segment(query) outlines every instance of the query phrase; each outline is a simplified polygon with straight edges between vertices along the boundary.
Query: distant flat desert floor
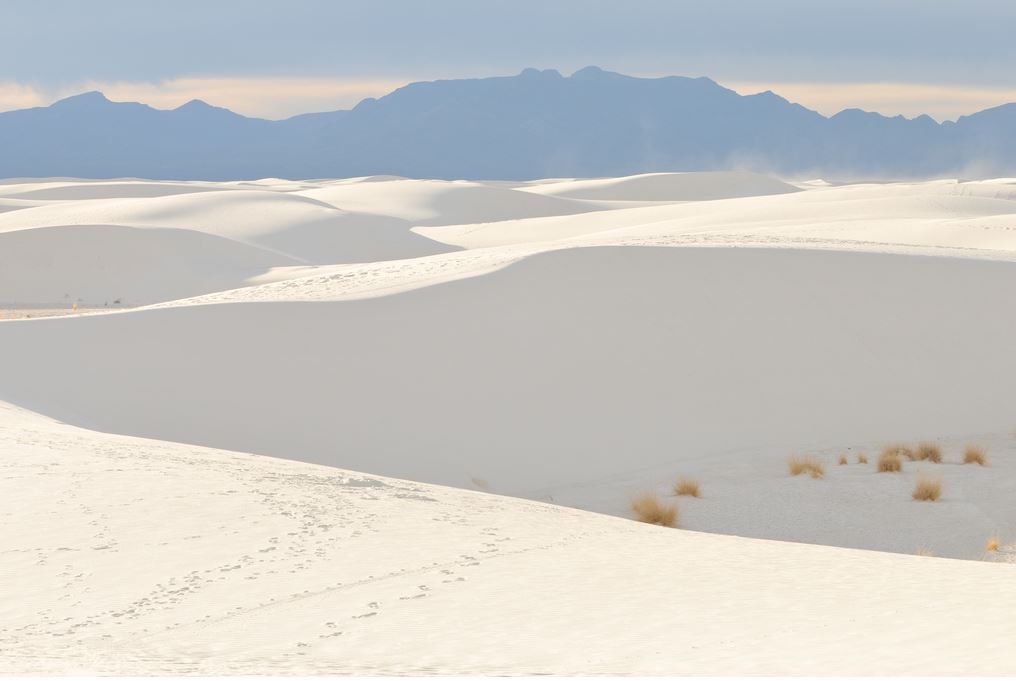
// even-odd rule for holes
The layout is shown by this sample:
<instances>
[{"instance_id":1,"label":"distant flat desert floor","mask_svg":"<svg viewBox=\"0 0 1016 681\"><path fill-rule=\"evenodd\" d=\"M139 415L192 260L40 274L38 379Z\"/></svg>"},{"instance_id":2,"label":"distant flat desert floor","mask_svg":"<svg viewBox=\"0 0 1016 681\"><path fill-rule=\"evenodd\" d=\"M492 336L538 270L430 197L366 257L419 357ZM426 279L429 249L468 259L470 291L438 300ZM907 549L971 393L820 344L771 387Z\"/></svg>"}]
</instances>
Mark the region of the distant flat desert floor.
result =
<instances>
[{"instance_id":1,"label":"distant flat desert floor","mask_svg":"<svg viewBox=\"0 0 1016 681\"><path fill-rule=\"evenodd\" d=\"M733 172L487 183L378 177L305 181L195 182L20 180L0 184L0 562L0 668L12 673L253 675L260 674L1016 674L1016 392L1016 314L1016 179L835 185ZM646 493L677 509L676 529L635 522L631 502ZM899 472L878 472L883 447L921 444L938 455L903 457ZM941 486L935 502L913 498L920 480ZM794 459L816 461L817 475L791 474ZM698 484L698 497L674 493L681 479ZM985 465L963 460L975 448Z\"/></svg>"}]
</instances>

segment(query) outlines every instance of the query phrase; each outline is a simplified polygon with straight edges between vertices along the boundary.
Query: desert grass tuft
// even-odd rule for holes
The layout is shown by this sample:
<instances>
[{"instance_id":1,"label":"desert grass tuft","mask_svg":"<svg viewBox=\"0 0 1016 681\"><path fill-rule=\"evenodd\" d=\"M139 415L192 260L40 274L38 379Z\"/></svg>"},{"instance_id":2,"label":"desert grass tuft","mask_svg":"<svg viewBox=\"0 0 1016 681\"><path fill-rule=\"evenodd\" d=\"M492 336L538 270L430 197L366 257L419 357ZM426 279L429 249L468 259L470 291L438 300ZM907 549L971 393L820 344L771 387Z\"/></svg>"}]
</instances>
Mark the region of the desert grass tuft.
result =
<instances>
[{"instance_id":1,"label":"desert grass tuft","mask_svg":"<svg viewBox=\"0 0 1016 681\"><path fill-rule=\"evenodd\" d=\"M847 465L848 463L848 458L846 454L840 454L838 458L838 465Z\"/></svg>"},{"instance_id":2,"label":"desert grass tuft","mask_svg":"<svg viewBox=\"0 0 1016 681\"><path fill-rule=\"evenodd\" d=\"M901 458L906 458L910 460L915 460L915 453L913 449L906 445L898 443L893 443L883 447L881 451L881 455L891 454L895 454Z\"/></svg>"},{"instance_id":3,"label":"desert grass tuft","mask_svg":"<svg viewBox=\"0 0 1016 681\"><path fill-rule=\"evenodd\" d=\"M913 494L912 492L913 499L920 501L936 501L940 498L942 491L942 483L941 479L927 477L922 475L918 477Z\"/></svg>"},{"instance_id":4,"label":"desert grass tuft","mask_svg":"<svg viewBox=\"0 0 1016 681\"><path fill-rule=\"evenodd\" d=\"M817 457L809 455L804 456L792 456L788 461L788 467L791 475L795 476L806 473L814 479L819 479L825 476L825 466Z\"/></svg>"},{"instance_id":5,"label":"desert grass tuft","mask_svg":"<svg viewBox=\"0 0 1016 681\"><path fill-rule=\"evenodd\" d=\"M986 465L986 451L982 446L974 444L969 444L964 448L963 464L975 464L983 466Z\"/></svg>"},{"instance_id":6,"label":"desert grass tuft","mask_svg":"<svg viewBox=\"0 0 1016 681\"><path fill-rule=\"evenodd\" d=\"M922 546L918 548L915 555L927 557L934 557L935 553L931 549Z\"/></svg>"},{"instance_id":7,"label":"desert grass tuft","mask_svg":"<svg viewBox=\"0 0 1016 681\"><path fill-rule=\"evenodd\" d=\"M700 497L700 484L696 479L685 477L680 477L674 485L673 490L674 494L680 496L685 496Z\"/></svg>"},{"instance_id":8,"label":"desert grass tuft","mask_svg":"<svg viewBox=\"0 0 1016 681\"><path fill-rule=\"evenodd\" d=\"M902 458L898 451L892 448L887 448L880 454L877 465L878 472L898 472L902 471Z\"/></svg>"},{"instance_id":9,"label":"desert grass tuft","mask_svg":"<svg viewBox=\"0 0 1016 681\"><path fill-rule=\"evenodd\" d=\"M866 464L868 463L868 459L866 454L864 453L858 453L857 456L857 462L860 464Z\"/></svg>"},{"instance_id":10,"label":"desert grass tuft","mask_svg":"<svg viewBox=\"0 0 1016 681\"><path fill-rule=\"evenodd\" d=\"M985 550L988 552L995 552L999 550L1001 546L1001 541L999 535L994 535L987 540Z\"/></svg>"},{"instance_id":11,"label":"desert grass tuft","mask_svg":"<svg viewBox=\"0 0 1016 681\"><path fill-rule=\"evenodd\" d=\"M932 442L920 442L913 452L912 460L928 461L932 463L942 463L942 453L939 445Z\"/></svg>"},{"instance_id":12,"label":"desert grass tuft","mask_svg":"<svg viewBox=\"0 0 1016 681\"><path fill-rule=\"evenodd\" d=\"M638 495L631 501L631 508L638 521L672 528L677 526L678 512L676 505L662 503L655 493L649 492Z\"/></svg>"}]
</instances>

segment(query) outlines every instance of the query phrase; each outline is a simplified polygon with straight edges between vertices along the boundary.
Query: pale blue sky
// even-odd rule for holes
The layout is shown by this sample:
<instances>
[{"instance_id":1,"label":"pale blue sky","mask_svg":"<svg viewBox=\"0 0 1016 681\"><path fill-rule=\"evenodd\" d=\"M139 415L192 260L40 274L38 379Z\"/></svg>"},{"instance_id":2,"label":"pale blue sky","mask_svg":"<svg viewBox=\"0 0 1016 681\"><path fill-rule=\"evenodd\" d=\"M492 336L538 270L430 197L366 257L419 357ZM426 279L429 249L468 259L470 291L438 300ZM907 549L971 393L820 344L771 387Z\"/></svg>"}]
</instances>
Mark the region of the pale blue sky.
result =
<instances>
[{"instance_id":1,"label":"pale blue sky","mask_svg":"<svg viewBox=\"0 0 1016 681\"><path fill-rule=\"evenodd\" d=\"M476 0L221 0L156 2L141 0L0 0L0 109L44 103L73 92L98 87L114 97L135 98L167 107L196 95L247 113L277 117L300 111L343 107L412 80L512 74L528 66L559 69L566 74L590 64L635 75L705 75L741 91L772 89L827 113L849 102L889 113L926 111L943 119L1016 98L1016 3L1011 0L625 0L558 0L495 2Z\"/></svg>"}]
</instances>

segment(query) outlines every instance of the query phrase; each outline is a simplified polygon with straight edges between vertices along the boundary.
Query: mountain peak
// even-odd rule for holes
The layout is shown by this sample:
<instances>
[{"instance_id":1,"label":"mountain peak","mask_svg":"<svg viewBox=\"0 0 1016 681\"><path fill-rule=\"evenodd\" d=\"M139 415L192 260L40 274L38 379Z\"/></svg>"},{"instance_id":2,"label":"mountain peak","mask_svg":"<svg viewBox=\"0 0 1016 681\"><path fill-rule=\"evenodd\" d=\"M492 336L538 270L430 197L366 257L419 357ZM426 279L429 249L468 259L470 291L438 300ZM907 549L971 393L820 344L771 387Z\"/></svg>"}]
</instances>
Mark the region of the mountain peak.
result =
<instances>
[{"instance_id":1,"label":"mountain peak","mask_svg":"<svg viewBox=\"0 0 1016 681\"><path fill-rule=\"evenodd\" d=\"M208 110L216 108L204 101L199 99L192 99L176 108L177 111L200 110Z\"/></svg>"},{"instance_id":2,"label":"mountain peak","mask_svg":"<svg viewBox=\"0 0 1016 681\"><path fill-rule=\"evenodd\" d=\"M885 117L878 113L864 110L856 107L850 107L842 110L832 116L830 120L851 120L880 119Z\"/></svg>"},{"instance_id":3,"label":"mountain peak","mask_svg":"<svg viewBox=\"0 0 1016 681\"><path fill-rule=\"evenodd\" d=\"M245 117L226 108L213 105L199 99L191 99L191 100L173 110L174 113L186 115L191 118L203 119L241 119Z\"/></svg>"},{"instance_id":4,"label":"mountain peak","mask_svg":"<svg viewBox=\"0 0 1016 681\"><path fill-rule=\"evenodd\" d=\"M103 105L112 103L101 91L89 91L61 99L51 105L54 107L64 107L68 108L75 107Z\"/></svg>"},{"instance_id":5,"label":"mountain peak","mask_svg":"<svg viewBox=\"0 0 1016 681\"><path fill-rule=\"evenodd\" d=\"M520 72L519 77L531 78L538 77L546 77L558 79L562 78L562 75L557 70L553 69L540 70L535 68L529 67Z\"/></svg>"},{"instance_id":6,"label":"mountain peak","mask_svg":"<svg viewBox=\"0 0 1016 681\"><path fill-rule=\"evenodd\" d=\"M573 73L571 77L572 79L583 80L595 80L602 79L606 77L616 77L620 75L614 72L607 71L596 65L589 65Z\"/></svg>"}]
</instances>

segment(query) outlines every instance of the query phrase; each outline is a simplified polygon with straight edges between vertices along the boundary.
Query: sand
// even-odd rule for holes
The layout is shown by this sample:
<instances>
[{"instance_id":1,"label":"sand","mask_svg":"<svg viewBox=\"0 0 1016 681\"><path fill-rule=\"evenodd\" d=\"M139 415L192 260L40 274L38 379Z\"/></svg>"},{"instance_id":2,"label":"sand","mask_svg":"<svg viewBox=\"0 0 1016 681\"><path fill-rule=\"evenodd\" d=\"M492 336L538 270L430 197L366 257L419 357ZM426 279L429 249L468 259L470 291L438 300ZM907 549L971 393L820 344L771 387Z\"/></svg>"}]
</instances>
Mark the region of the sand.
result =
<instances>
[{"instance_id":1,"label":"sand","mask_svg":"<svg viewBox=\"0 0 1016 681\"><path fill-rule=\"evenodd\" d=\"M712 173L518 183L440 182L399 178L221 183L18 181L0 186L0 308L15 318L0 319L0 512L12 534L0 564L16 595L0 604L0 659L15 672L167 674L353 673L480 674L907 674L1014 673L1011 571L1016 560L1016 412L1011 293L1016 286L1016 179L845 185ZM878 449L887 442L927 440L943 447L944 463L907 461L899 474L875 472ZM679 505L681 530L632 523L627 503L645 489ZM823 479L790 476L787 458L814 454L827 465ZM910 490L922 474L944 481L939 502L914 502ZM671 485L682 474L701 481L701 498L671 497ZM987 446L989 466L962 465L962 448L972 442ZM79 315L24 320L24 311L64 311L76 302ZM985 553L987 538L998 534L1002 550Z\"/></svg>"},{"instance_id":2,"label":"sand","mask_svg":"<svg viewBox=\"0 0 1016 681\"><path fill-rule=\"evenodd\" d=\"M876 674L1012 674L1016 667L1010 643L1016 634L1011 565L949 560L739 538L655 527L545 504L274 459L84 431L0 404L0 492L4 501L5 546L0 555L6 597L0 603L0 655L5 671L26 674L280 675L299 674Z\"/></svg>"}]
</instances>

